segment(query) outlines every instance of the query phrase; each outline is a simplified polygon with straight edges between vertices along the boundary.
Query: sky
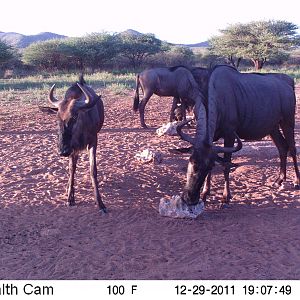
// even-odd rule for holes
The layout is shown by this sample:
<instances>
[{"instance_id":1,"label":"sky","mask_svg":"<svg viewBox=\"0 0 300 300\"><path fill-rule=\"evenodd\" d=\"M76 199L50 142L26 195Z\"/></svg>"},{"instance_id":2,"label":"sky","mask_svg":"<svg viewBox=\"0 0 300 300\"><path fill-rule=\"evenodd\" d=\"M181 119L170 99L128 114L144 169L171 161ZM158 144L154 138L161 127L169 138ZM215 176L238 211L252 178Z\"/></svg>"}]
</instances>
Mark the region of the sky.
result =
<instances>
[{"instance_id":1,"label":"sky","mask_svg":"<svg viewBox=\"0 0 300 300\"><path fill-rule=\"evenodd\" d=\"M43 32L51 32L64 35L77 37L96 32L104 32L115 33L124 31L128 29L133 29L143 33L153 33L159 39L173 43L190 44L204 41L213 36L219 34L219 30L225 28L231 24L263 20L283 20L291 22L300 27L300 0L294 0L204 0L122 0L72 0L1 0L0 32L15 32L27 35L31 35Z\"/></svg>"}]
</instances>

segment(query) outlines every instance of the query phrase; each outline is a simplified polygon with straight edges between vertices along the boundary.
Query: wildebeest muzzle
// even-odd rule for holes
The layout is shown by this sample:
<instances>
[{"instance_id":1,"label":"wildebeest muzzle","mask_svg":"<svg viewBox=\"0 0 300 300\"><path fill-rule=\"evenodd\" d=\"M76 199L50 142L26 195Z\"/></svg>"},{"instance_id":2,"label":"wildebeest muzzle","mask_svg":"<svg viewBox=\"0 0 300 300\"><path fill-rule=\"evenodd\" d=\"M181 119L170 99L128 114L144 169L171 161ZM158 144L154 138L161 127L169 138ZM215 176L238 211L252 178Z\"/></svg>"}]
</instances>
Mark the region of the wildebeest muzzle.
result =
<instances>
[{"instance_id":1,"label":"wildebeest muzzle","mask_svg":"<svg viewBox=\"0 0 300 300\"><path fill-rule=\"evenodd\" d=\"M59 131L58 142L58 152L60 156L62 156L67 157L71 155L72 151L71 143L72 137L72 127L67 128L64 126L62 126L60 133Z\"/></svg>"}]
</instances>

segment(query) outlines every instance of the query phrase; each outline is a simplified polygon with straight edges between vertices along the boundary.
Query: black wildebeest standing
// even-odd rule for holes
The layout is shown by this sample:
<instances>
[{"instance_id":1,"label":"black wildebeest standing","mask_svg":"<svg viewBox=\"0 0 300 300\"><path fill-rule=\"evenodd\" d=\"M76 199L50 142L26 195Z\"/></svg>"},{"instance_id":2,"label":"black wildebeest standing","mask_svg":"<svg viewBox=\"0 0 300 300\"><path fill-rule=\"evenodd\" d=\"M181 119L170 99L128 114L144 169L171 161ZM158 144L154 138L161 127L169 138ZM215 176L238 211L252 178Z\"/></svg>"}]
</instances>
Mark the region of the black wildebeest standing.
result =
<instances>
[{"instance_id":1,"label":"black wildebeest standing","mask_svg":"<svg viewBox=\"0 0 300 300\"><path fill-rule=\"evenodd\" d=\"M68 202L70 206L75 205L74 186L74 177L78 158L80 151L87 149L89 154L90 170L91 179L94 190L94 198L100 210L106 212L106 208L101 199L97 177L96 155L97 139L97 134L100 130L104 121L104 106L100 96L97 95L92 88L87 85L81 75L79 82L73 85L66 91L64 100L57 100L53 94L55 85L52 86L49 95L49 102L55 106L57 113L59 129L58 136L58 149L61 156L69 157L69 178L67 190Z\"/></svg>"},{"instance_id":2,"label":"black wildebeest standing","mask_svg":"<svg viewBox=\"0 0 300 300\"><path fill-rule=\"evenodd\" d=\"M184 105L184 112L186 107L195 105L195 103L200 103L202 96L197 83L194 78L191 72L188 68L180 66L167 68L155 68L146 70L137 75L136 82L136 88L133 107L134 111L139 110L141 126L145 128L147 127L144 116L145 106L153 94L160 96L174 96L171 112L170 121L174 120L174 110L177 106L177 102ZM143 98L140 103L139 96L139 89L141 86L143 93Z\"/></svg>"},{"instance_id":3,"label":"black wildebeest standing","mask_svg":"<svg viewBox=\"0 0 300 300\"><path fill-rule=\"evenodd\" d=\"M280 162L280 173L274 184L278 187L286 178L286 166L288 151L292 157L295 170L295 188L299 188L300 176L297 161L294 134L296 101L292 79L283 74L279 75L273 74L241 74L234 68L227 66L217 66L212 72L209 80L208 99L207 107L199 106L196 134L195 139L181 132L182 126L177 128L181 137L194 145L188 166L187 179L182 198L189 206L199 203L200 190L207 176L211 170L217 157L217 152L224 152L224 161L230 163L232 151L238 151L241 147L241 143L238 138L238 147L232 147L237 136L246 140L257 140L270 135L279 152ZM229 186L229 178L230 166L224 168L225 185L222 204L228 204L231 197ZM213 145L213 141L224 137L224 146L223 151L220 147L216 149Z\"/></svg>"}]
</instances>

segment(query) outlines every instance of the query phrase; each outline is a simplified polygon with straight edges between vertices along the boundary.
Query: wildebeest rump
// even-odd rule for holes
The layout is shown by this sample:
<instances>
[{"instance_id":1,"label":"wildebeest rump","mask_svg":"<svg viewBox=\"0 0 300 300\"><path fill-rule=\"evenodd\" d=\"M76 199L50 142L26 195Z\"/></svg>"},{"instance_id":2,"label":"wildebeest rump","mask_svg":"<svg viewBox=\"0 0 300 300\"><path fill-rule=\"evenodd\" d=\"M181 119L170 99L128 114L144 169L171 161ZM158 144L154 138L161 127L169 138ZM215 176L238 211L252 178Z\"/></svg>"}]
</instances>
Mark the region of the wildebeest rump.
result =
<instances>
[{"instance_id":1,"label":"wildebeest rump","mask_svg":"<svg viewBox=\"0 0 300 300\"><path fill-rule=\"evenodd\" d=\"M184 121L186 118L186 111L192 112L194 105L194 103L192 102L183 101L179 98L174 97L173 100L170 115L170 122L174 121ZM188 70L192 71L191 72L201 92L203 97L203 101L205 105L207 104L208 82L210 73L210 69L205 68L201 67L195 67Z\"/></svg>"},{"instance_id":2,"label":"wildebeest rump","mask_svg":"<svg viewBox=\"0 0 300 300\"><path fill-rule=\"evenodd\" d=\"M216 152L212 143L222 137L224 141L225 149L229 150L233 146L236 135L245 140L257 140L270 135L279 152L280 162L280 173L274 184L278 186L286 179L286 164L288 151L292 157L295 170L295 187L299 189L300 179L299 169L297 165L296 150L294 137L295 115L295 98L293 80L284 74L243 74L228 66L218 66L213 71L209 79L208 100L207 107L199 107L196 135L194 139L181 132L182 127L177 129L182 138L190 142L194 145L192 154L189 160L186 185L182 197L189 205L198 204L200 191L205 179L210 172L216 159ZM229 178L230 166L224 168L225 186L223 196L223 203L229 203L231 196L229 188ZM231 162L231 151L225 151L224 162ZM204 193L208 192L204 187Z\"/></svg>"},{"instance_id":3,"label":"wildebeest rump","mask_svg":"<svg viewBox=\"0 0 300 300\"><path fill-rule=\"evenodd\" d=\"M104 121L104 106L100 96L97 95L92 88L87 85L81 75L79 82L74 84L66 91L64 99L60 100L55 99L53 94L55 85L52 86L49 95L49 101L56 107L59 127L58 134L58 149L61 156L69 157L69 178L67 190L68 200L69 205L75 205L74 177L78 158L80 151L87 149L89 155L90 169L90 175L94 191L94 197L99 209L105 212L106 208L101 199L97 177L96 155L97 139L97 134L100 130Z\"/></svg>"},{"instance_id":4,"label":"wildebeest rump","mask_svg":"<svg viewBox=\"0 0 300 300\"><path fill-rule=\"evenodd\" d=\"M208 94L208 85L210 74L212 70L209 68L198 67L194 67L190 69L193 76L195 80L198 85L198 87L203 95L204 97L205 103L207 102Z\"/></svg>"},{"instance_id":5,"label":"wildebeest rump","mask_svg":"<svg viewBox=\"0 0 300 300\"><path fill-rule=\"evenodd\" d=\"M146 70L137 75L136 82L136 88L133 107L134 111L139 110L140 116L140 122L142 127L147 127L144 115L145 107L150 98L154 94L161 96L174 96L171 112L170 120L174 118L173 112L176 107L178 102L182 103L185 107L191 106L202 101L203 96L190 70L185 67L177 66L178 67L166 68L155 68ZM140 103L139 96L139 89L141 86L143 93L143 98Z\"/></svg>"}]
</instances>

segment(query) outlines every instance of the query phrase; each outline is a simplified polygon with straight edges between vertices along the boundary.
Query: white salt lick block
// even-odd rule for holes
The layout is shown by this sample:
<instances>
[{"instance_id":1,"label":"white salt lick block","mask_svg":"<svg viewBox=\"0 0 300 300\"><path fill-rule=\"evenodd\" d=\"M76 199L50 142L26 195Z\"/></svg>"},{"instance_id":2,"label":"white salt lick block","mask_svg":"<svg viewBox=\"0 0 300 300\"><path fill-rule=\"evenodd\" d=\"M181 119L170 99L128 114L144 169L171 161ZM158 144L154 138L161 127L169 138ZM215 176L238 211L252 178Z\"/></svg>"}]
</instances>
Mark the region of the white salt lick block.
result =
<instances>
[{"instance_id":1,"label":"white salt lick block","mask_svg":"<svg viewBox=\"0 0 300 300\"><path fill-rule=\"evenodd\" d=\"M159 213L160 215L174 218L189 218L194 219L198 217L204 210L204 204L201 200L197 205L192 206L188 206L185 202L184 203L179 195L175 195L170 199L161 198L160 200L159 209Z\"/></svg>"}]
</instances>

